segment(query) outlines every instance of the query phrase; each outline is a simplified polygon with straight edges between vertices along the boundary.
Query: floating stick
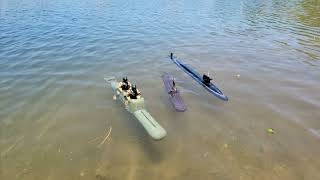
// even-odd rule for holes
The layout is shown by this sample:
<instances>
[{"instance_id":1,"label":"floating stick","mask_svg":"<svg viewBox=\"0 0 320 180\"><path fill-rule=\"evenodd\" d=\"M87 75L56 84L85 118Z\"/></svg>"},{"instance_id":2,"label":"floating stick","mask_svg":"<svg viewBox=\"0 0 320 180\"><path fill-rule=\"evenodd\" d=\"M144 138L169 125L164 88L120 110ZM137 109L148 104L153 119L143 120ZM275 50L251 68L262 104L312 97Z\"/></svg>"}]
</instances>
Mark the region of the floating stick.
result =
<instances>
[{"instance_id":1,"label":"floating stick","mask_svg":"<svg viewBox=\"0 0 320 180\"><path fill-rule=\"evenodd\" d=\"M108 138L111 133L112 129L112 125L109 129L109 131L105 138L104 139L98 146L99 149L105 142Z\"/></svg>"}]
</instances>

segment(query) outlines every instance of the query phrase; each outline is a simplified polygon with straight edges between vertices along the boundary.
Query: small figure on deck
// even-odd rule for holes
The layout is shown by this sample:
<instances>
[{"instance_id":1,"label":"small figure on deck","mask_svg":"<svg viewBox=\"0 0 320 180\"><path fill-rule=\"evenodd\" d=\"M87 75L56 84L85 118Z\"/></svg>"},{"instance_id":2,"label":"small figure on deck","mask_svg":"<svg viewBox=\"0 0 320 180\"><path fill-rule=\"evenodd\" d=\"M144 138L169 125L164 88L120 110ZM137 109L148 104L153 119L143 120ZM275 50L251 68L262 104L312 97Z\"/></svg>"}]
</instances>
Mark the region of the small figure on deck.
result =
<instances>
[{"instance_id":1,"label":"small figure on deck","mask_svg":"<svg viewBox=\"0 0 320 180\"><path fill-rule=\"evenodd\" d=\"M171 89L168 93L172 96L177 92L176 84L175 83L174 78L172 81L172 85Z\"/></svg>"},{"instance_id":2,"label":"small figure on deck","mask_svg":"<svg viewBox=\"0 0 320 180\"><path fill-rule=\"evenodd\" d=\"M207 75L203 74L203 82L205 85L209 85L211 80L213 79L211 78Z\"/></svg>"},{"instance_id":3,"label":"small figure on deck","mask_svg":"<svg viewBox=\"0 0 320 180\"><path fill-rule=\"evenodd\" d=\"M126 91L130 89L130 87L127 77L123 78L123 81L121 82L121 86L120 86L122 90Z\"/></svg>"},{"instance_id":4,"label":"small figure on deck","mask_svg":"<svg viewBox=\"0 0 320 180\"><path fill-rule=\"evenodd\" d=\"M137 88L136 89L136 85L133 85L131 88L131 90L129 94L130 99L137 99L140 94L141 96L141 94Z\"/></svg>"}]
</instances>

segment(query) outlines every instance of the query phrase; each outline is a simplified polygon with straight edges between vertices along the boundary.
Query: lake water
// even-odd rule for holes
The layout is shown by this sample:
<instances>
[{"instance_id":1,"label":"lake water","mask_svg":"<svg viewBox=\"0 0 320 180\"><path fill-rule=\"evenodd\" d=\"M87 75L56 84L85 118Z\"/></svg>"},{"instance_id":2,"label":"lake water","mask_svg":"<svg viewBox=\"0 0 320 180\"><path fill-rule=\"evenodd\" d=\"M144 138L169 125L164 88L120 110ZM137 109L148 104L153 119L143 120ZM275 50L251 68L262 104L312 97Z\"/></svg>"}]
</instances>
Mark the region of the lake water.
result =
<instances>
[{"instance_id":1,"label":"lake water","mask_svg":"<svg viewBox=\"0 0 320 180\"><path fill-rule=\"evenodd\" d=\"M0 0L0 180L22 179L27 180L83 179L94 180L164 180L210 180L313 180L320 179L320 0L177 0L90 0ZM126 76L138 86L146 100L147 109L152 115L169 133L162 141L153 141L131 114L127 113L120 102L112 100L113 91L103 78L113 76L120 78ZM201 73L209 71L215 82L230 99L225 103L213 96L174 65L168 58L170 51ZM174 75L188 110L183 113L175 112L170 105L160 77L164 71ZM110 136L104 143L99 145L111 128ZM274 128L275 134L266 133L267 128Z\"/></svg>"}]
</instances>

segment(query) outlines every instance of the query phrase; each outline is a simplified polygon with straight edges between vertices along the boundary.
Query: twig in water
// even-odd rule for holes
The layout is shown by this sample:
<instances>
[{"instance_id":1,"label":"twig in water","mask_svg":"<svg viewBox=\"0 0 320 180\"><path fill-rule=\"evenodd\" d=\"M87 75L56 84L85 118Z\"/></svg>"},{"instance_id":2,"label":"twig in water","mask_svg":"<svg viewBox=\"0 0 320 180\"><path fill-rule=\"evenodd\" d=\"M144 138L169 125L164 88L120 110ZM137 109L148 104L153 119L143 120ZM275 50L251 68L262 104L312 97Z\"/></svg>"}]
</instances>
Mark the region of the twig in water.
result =
<instances>
[{"instance_id":1,"label":"twig in water","mask_svg":"<svg viewBox=\"0 0 320 180\"><path fill-rule=\"evenodd\" d=\"M23 136L20 137L6 150L2 152L1 152L0 156L1 158L7 155L11 150L15 148L18 143L25 137Z\"/></svg>"},{"instance_id":2,"label":"twig in water","mask_svg":"<svg viewBox=\"0 0 320 180\"><path fill-rule=\"evenodd\" d=\"M107 135L104 139L98 146L99 149L105 142L108 138L111 133L112 129L112 126L110 126L109 131Z\"/></svg>"},{"instance_id":3,"label":"twig in water","mask_svg":"<svg viewBox=\"0 0 320 180\"><path fill-rule=\"evenodd\" d=\"M97 140L103 136L99 136L95 138L88 141L88 143L91 143Z\"/></svg>"}]
</instances>

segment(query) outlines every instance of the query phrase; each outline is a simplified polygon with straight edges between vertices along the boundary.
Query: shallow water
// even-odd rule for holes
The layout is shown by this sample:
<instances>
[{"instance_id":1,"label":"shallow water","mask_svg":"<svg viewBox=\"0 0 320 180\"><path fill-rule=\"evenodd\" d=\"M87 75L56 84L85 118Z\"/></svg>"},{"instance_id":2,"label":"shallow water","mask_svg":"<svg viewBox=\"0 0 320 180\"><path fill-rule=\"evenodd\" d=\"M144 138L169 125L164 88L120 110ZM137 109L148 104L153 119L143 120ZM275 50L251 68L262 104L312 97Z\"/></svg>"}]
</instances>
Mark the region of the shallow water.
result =
<instances>
[{"instance_id":1,"label":"shallow water","mask_svg":"<svg viewBox=\"0 0 320 180\"><path fill-rule=\"evenodd\" d=\"M120 179L173 179L177 180L212 179L227 180L232 179L283 180L320 179L320 93L320 0L241 0L161 1L151 0L125 1L97 0L91 1L49 0L0 0L0 148L1 152L0 179L95 179L99 180ZM113 76L120 78L125 75L138 86L146 99L149 112L169 133L163 141L153 141L135 119L124 110L120 102L112 100L112 91L102 78ZM210 71L214 81L229 98L229 102L223 102L211 95L168 60L167 55L172 52L200 72ZM165 71L175 76L189 111L182 113L175 112L170 106L160 76ZM111 135L103 145L98 146L111 128ZM266 128L275 128L275 134L267 134Z\"/></svg>"}]
</instances>

